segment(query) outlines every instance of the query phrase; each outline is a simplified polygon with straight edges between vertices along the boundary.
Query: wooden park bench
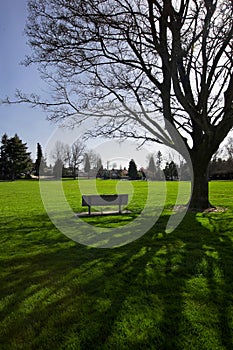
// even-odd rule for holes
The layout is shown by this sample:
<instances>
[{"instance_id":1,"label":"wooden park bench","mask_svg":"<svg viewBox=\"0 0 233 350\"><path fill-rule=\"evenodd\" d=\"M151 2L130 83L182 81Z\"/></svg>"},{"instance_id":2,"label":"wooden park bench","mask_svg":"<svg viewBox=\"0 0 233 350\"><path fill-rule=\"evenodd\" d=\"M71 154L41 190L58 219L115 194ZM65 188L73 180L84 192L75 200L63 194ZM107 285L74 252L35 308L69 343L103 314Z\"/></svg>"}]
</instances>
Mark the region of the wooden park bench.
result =
<instances>
[{"instance_id":1,"label":"wooden park bench","mask_svg":"<svg viewBox=\"0 0 233 350\"><path fill-rule=\"evenodd\" d=\"M94 206L113 206L117 205L118 207L118 212L109 212L109 214L113 214L115 213L122 214L122 207L123 205L127 205L128 201L128 194L105 194L101 195L83 195L82 198L82 206L87 206L88 208L88 215L91 215L91 207Z\"/></svg>"}]
</instances>

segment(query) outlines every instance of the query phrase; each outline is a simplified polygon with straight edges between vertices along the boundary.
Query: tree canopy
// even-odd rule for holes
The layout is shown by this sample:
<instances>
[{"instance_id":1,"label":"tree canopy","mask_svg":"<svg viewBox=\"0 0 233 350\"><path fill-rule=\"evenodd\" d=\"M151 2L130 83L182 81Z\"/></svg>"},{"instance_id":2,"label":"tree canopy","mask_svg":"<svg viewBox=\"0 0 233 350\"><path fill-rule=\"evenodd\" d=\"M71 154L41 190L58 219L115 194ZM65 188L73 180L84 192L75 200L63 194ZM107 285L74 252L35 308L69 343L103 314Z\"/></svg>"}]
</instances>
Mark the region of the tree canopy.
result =
<instances>
[{"instance_id":1,"label":"tree canopy","mask_svg":"<svg viewBox=\"0 0 233 350\"><path fill-rule=\"evenodd\" d=\"M207 208L210 204L208 198L207 168L212 156L233 126L233 77L232 73L233 65L232 53L233 43L233 2L228 0L86 0L64 2L60 0L28 0L29 13L26 31L33 54L25 60L26 64L37 63L44 79L52 86L51 100L45 101L34 95L27 96L18 91L18 100L42 106L48 111L50 119L62 119L72 116L77 124L88 117L96 117L95 135L134 137L140 140L160 142L176 149L181 153L187 149L192 161L194 175L193 194L190 204L191 209ZM181 148L177 140L180 136L185 146Z\"/></svg>"}]
</instances>

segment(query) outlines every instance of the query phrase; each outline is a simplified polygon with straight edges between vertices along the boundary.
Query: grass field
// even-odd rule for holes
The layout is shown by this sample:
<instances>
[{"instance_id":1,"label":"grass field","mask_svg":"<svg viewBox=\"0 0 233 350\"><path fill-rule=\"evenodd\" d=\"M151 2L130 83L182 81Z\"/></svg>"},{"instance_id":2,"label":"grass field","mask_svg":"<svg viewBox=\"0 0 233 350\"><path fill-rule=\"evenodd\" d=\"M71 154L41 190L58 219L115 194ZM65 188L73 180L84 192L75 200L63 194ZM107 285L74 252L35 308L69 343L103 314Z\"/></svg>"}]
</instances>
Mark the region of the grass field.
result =
<instances>
[{"instance_id":1,"label":"grass field","mask_svg":"<svg viewBox=\"0 0 233 350\"><path fill-rule=\"evenodd\" d=\"M210 182L210 195L212 203L228 209L223 212L188 214L173 232L166 234L165 229L177 191L177 183L168 183L166 203L162 214L154 226L140 238L129 244L113 249L98 249L79 244L69 239L57 230L46 214L40 195L39 185L37 181L0 182L0 350L55 349L74 350L141 349L170 350L233 349L233 182ZM138 181L132 185L132 194L128 209L132 211L131 216L92 218L91 224L105 227L123 225L133 219L143 208L147 183ZM70 180L63 183L68 202L75 212L81 211L79 188L76 181ZM117 181L98 181L97 187L100 192L115 193ZM81 183L87 190L91 191L91 180Z\"/></svg>"}]
</instances>

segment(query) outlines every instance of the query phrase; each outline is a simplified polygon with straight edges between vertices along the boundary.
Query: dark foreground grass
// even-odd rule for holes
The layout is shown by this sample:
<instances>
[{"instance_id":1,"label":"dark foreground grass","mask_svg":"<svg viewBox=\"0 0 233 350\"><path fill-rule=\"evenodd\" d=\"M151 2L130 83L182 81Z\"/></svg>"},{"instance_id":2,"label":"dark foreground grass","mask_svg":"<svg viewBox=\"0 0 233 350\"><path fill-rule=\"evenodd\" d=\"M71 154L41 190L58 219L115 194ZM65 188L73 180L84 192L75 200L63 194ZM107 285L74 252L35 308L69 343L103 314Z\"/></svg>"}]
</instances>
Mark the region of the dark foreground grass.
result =
<instances>
[{"instance_id":1,"label":"dark foreground grass","mask_svg":"<svg viewBox=\"0 0 233 350\"><path fill-rule=\"evenodd\" d=\"M113 249L99 249L86 247L69 240L56 229L47 216L40 198L38 182L18 182L0 183L0 299L0 350L55 349L162 349L166 350L173 349L233 349L233 182L210 182L212 204L229 208L226 212L218 213L188 214L176 230L169 234L164 234L170 206L175 196L177 183L169 183L169 197L167 201L167 208L153 228L142 237L128 245ZM79 210L77 185L73 180L64 184L68 199L75 210ZM130 204L132 210L139 211L144 198L142 194L142 199ZM114 191L116 182L105 182L104 190ZM137 194L143 193L145 184L139 181L136 185Z\"/></svg>"}]
</instances>

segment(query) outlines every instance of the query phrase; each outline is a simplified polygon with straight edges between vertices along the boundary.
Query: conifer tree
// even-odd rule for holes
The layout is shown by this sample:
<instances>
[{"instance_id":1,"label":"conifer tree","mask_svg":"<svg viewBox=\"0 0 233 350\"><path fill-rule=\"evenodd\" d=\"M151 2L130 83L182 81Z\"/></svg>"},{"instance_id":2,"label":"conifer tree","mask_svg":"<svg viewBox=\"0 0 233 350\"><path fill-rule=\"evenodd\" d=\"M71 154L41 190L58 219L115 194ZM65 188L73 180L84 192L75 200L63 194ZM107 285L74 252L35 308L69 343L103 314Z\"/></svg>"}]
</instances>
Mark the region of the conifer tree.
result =
<instances>
[{"instance_id":1,"label":"conifer tree","mask_svg":"<svg viewBox=\"0 0 233 350\"><path fill-rule=\"evenodd\" d=\"M128 174L130 179L135 180L138 178L137 169L137 167L135 162L132 158L131 161L129 163Z\"/></svg>"},{"instance_id":2,"label":"conifer tree","mask_svg":"<svg viewBox=\"0 0 233 350\"><path fill-rule=\"evenodd\" d=\"M43 155L42 153L42 149L40 144L38 142L37 145L37 158L35 164L35 175L38 176L39 179L40 171L40 167Z\"/></svg>"},{"instance_id":3,"label":"conifer tree","mask_svg":"<svg viewBox=\"0 0 233 350\"><path fill-rule=\"evenodd\" d=\"M152 154L149 159L149 164L148 169L153 179L154 177L155 179L156 168L154 158Z\"/></svg>"},{"instance_id":4,"label":"conifer tree","mask_svg":"<svg viewBox=\"0 0 233 350\"><path fill-rule=\"evenodd\" d=\"M0 150L0 177L1 179L5 179L7 178L8 168L7 151L7 146L8 138L7 134L4 134L2 137L1 143L2 143Z\"/></svg>"},{"instance_id":5,"label":"conifer tree","mask_svg":"<svg viewBox=\"0 0 233 350\"><path fill-rule=\"evenodd\" d=\"M32 162L30 156L30 152L27 151L28 147L22 141L16 133L14 137L10 138L5 134L4 134L1 141L2 144L1 149L1 158L0 162L1 166L1 177L4 179L9 179L14 180L19 177L23 174L29 174L32 169Z\"/></svg>"}]
</instances>

